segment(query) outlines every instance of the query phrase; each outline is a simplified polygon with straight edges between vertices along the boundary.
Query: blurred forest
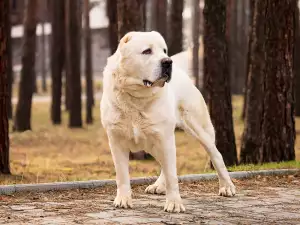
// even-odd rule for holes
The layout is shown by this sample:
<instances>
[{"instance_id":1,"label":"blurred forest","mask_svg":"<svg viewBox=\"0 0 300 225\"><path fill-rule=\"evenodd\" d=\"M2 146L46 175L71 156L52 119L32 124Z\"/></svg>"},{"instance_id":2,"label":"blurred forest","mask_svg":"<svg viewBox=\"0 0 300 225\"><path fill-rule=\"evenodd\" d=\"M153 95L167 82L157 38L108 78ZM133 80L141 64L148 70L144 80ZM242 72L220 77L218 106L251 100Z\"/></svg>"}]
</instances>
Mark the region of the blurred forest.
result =
<instances>
[{"instance_id":1,"label":"blurred forest","mask_svg":"<svg viewBox=\"0 0 300 225\"><path fill-rule=\"evenodd\" d=\"M207 103L216 132L216 144L227 166L235 166L243 164L258 164L288 161L285 166L300 167L300 143L297 138L296 125L300 123L295 116L300 116L300 87L300 49L299 4L298 0L88 0L1 0L0 5L0 155L0 174L14 174L14 176L0 177L0 183L53 181L62 180L111 178L115 176L106 136L100 124L99 102L101 98L102 74L107 58L116 51L119 39L129 31L159 31L166 40L169 55L174 57L174 62L189 74L196 86L203 94ZM198 173L209 170L210 166L209 158L197 142L176 128L179 173ZM134 176L157 175L159 169L153 158L141 150L142 151L131 155L130 169Z\"/></svg>"}]
</instances>

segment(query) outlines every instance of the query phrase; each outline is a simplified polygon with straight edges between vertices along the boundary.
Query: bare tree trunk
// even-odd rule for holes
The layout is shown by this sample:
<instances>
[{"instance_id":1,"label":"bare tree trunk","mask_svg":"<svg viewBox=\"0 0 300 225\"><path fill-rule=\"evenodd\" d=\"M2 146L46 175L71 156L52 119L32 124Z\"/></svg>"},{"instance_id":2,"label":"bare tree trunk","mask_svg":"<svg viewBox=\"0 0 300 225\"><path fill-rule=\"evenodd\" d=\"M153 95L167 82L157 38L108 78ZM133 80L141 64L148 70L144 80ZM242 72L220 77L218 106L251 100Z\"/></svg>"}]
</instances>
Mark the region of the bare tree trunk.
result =
<instances>
[{"instance_id":1,"label":"bare tree trunk","mask_svg":"<svg viewBox=\"0 0 300 225\"><path fill-rule=\"evenodd\" d=\"M36 74L36 70L34 68L33 77L33 93L36 93L37 95L38 91L37 78Z\"/></svg>"},{"instance_id":2,"label":"bare tree trunk","mask_svg":"<svg viewBox=\"0 0 300 225\"><path fill-rule=\"evenodd\" d=\"M136 0L117 0L118 20L118 34L120 40L127 32L138 30L140 31L143 30L145 21L142 19L144 18L143 13L143 7L144 1Z\"/></svg>"},{"instance_id":3,"label":"bare tree trunk","mask_svg":"<svg viewBox=\"0 0 300 225\"><path fill-rule=\"evenodd\" d=\"M7 30L9 30L10 26L8 22L9 18L9 0L2 0L0 3L0 41L1 45L0 50L0 90L1 88L0 97L0 116L1 120L0 127L0 174L10 174L9 155L9 127L7 110L9 102L9 90L8 86L9 82L8 76L9 72L8 64L9 56L9 52L7 40L8 40L8 34Z\"/></svg>"},{"instance_id":4,"label":"bare tree trunk","mask_svg":"<svg viewBox=\"0 0 300 225\"><path fill-rule=\"evenodd\" d=\"M70 94L71 96L70 83L68 77L70 77L70 63L68 63L67 59L69 56L69 47L67 46L71 45L69 43L70 37L69 30L68 25L69 27L69 19L68 19L70 12L69 12L70 10L68 6L68 4L65 0L65 70L64 85L65 91L64 89L65 97L65 110L68 111L69 111L70 107Z\"/></svg>"},{"instance_id":5,"label":"bare tree trunk","mask_svg":"<svg viewBox=\"0 0 300 225\"><path fill-rule=\"evenodd\" d=\"M64 73L65 77L64 82L65 91L64 89L65 99L65 111L69 111L70 105L70 85L68 81L68 77L67 79L69 72L70 74L69 69L67 65L67 62L65 61L65 75ZM67 54L67 48L66 46L65 49L66 53ZM66 60L67 59L67 55L65 56L65 60ZM66 45L67 47L67 39L66 41Z\"/></svg>"},{"instance_id":6,"label":"bare tree trunk","mask_svg":"<svg viewBox=\"0 0 300 225\"><path fill-rule=\"evenodd\" d=\"M85 0L84 2L84 6L85 30L85 65L86 85L86 98L87 96L86 103L86 123L89 124L93 123L93 120L92 111L94 99L93 88L93 78L92 61L91 34L90 24L89 13L89 0Z\"/></svg>"},{"instance_id":7,"label":"bare tree trunk","mask_svg":"<svg viewBox=\"0 0 300 225\"><path fill-rule=\"evenodd\" d=\"M117 0L106 0L107 10L106 8L109 21L109 28L108 26L109 32L109 38L111 54L112 54L117 50L118 44L118 25L117 6Z\"/></svg>"},{"instance_id":8,"label":"bare tree trunk","mask_svg":"<svg viewBox=\"0 0 300 225\"><path fill-rule=\"evenodd\" d=\"M263 59L264 57L264 26L265 21L264 12L264 6L261 0L251 0L252 10L253 15L251 25L252 23L252 31L250 35L250 39L249 43L250 47L249 52L248 67L249 69L248 74L247 93L245 112L245 126L242 138L242 143L241 147L240 160L241 163L252 163L256 164L261 161L260 152L261 147L262 143L262 135L261 135L263 116L263 102L262 96L264 95L263 86L264 68L265 64Z\"/></svg>"},{"instance_id":9,"label":"bare tree trunk","mask_svg":"<svg viewBox=\"0 0 300 225\"><path fill-rule=\"evenodd\" d=\"M243 121L245 118L247 104L248 92L248 86L251 61L251 47L253 40L252 36L252 32L254 28L253 25L254 25L253 22L255 2L257 0L249 0L249 8L250 14L248 20L250 21L246 24L248 24L248 28L247 32L248 36L247 43L248 46L247 49L246 68L246 73L244 91L244 97L242 113L241 117Z\"/></svg>"},{"instance_id":10,"label":"bare tree trunk","mask_svg":"<svg viewBox=\"0 0 300 225\"><path fill-rule=\"evenodd\" d=\"M10 8L8 3L7 13L2 15L7 17L4 18L6 18L5 22L7 26L4 27L6 27L7 47L8 54L7 67L7 72L8 86L9 100L7 106L8 114L8 118L11 119L12 119L13 115L12 96L13 75L12 64L12 46L11 29L10 12Z\"/></svg>"},{"instance_id":11,"label":"bare tree trunk","mask_svg":"<svg viewBox=\"0 0 300 225\"><path fill-rule=\"evenodd\" d=\"M65 62L65 27L63 21L65 21L65 5L64 1L58 0L50 0L52 8L51 12L52 14L52 25L51 48L51 65L52 91L51 114L51 119L53 124L61 124L61 109L62 85L63 69Z\"/></svg>"},{"instance_id":12,"label":"bare tree trunk","mask_svg":"<svg viewBox=\"0 0 300 225\"><path fill-rule=\"evenodd\" d=\"M210 113L216 132L216 145L223 157L225 164L228 166L237 164L237 156L233 124L231 99L230 84L230 78L228 64L228 48L226 38L226 0L205 0L204 17L205 21L204 26L204 84L203 86L205 91Z\"/></svg>"},{"instance_id":13,"label":"bare tree trunk","mask_svg":"<svg viewBox=\"0 0 300 225\"><path fill-rule=\"evenodd\" d=\"M199 33L200 13L200 7L199 5L200 1L198 0L194 0L193 3L194 3L193 7L192 22L192 34L193 44L192 53L193 55L192 60L193 76L195 79L196 86L200 91L200 86L199 67ZM204 95L205 97L205 93L203 93Z\"/></svg>"},{"instance_id":14,"label":"bare tree trunk","mask_svg":"<svg viewBox=\"0 0 300 225\"><path fill-rule=\"evenodd\" d=\"M171 29L169 40L169 55L174 55L182 51L183 39L183 16L182 16L184 5L184 1L182 0L172 0L171 2L171 6L170 25ZM199 27L199 18L197 26ZM199 33L198 31L198 35L199 37Z\"/></svg>"},{"instance_id":15,"label":"bare tree trunk","mask_svg":"<svg viewBox=\"0 0 300 225\"><path fill-rule=\"evenodd\" d=\"M241 162L246 163L280 162L280 161L295 160L295 153L294 149L295 139L294 102L294 77L293 64L294 60L293 55L295 36L295 13L297 1L295 0L274 1L270 0L257 0L255 3L253 27L250 66L248 81L248 88L245 127L241 152Z\"/></svg>"},{"instance_id":16,"label":"bare tree trunk","mask_svg":"<svg viewBox=\"0 0 300 225\"><path fill-rule=\"evenodd\" d=\"M141 30L145 27L143 17L143 12L144 12L143 8L143 4L145 4L145 1L135 0L119 0L117 1L118 17L118 29L119 39L120 39L128 32L137 30ZM139 160L145 159L146 155L147 154L143 151L139 151L141 152L134 153L130 153L130 159L134 159Z\"/></svg>"},{"instance_id":17,"label":"bare tree trunk","mask_svg":"<svg viewBox=\"0 0 300 225\"><path fill-rule=\"evenodd\" d=\"M295 113L296 116L300 116L300 62L300 32L299 13L299 8L297 7L295 11L295 24L296 28L295 29L295 41L294 58L294 62L295 80L295 89L296 95L295 93L296 98L296 102Z\"/></svg>"},{"instance_id":18,"label":"bare tree trunk","mask_svg":"<svg viewBox=\"0 0 300 225\"><path fill-rule=\"evenodd\" d=\"M229 13L228 17L227 24L230 27L227 27L228 36L227 37L228 43L229 59L228 57L229 66L229 70L231 82L231 89L234 94L236 94L237 93L236 88L237 84L238 68L238 61L237 54L239 50L238 47L238 35L237 33L239 32L237 28L238 12L237 6L239 1L235 0L228 0L227 3L227 13Z\"/></svg>"},{"instance_id":19,"label":"bare tree trunk","mask_svg":"<svg viewBox=\"0 0 300 225\"><path fill-rule=\"evenodd\" d=\"M168 40L167 31L167 18L168 4L168 0L151 0L152 6L151 15L152 13L152 29L157 31L163 36L165 40Z\"/></svg>"},{"instance_id":20,"label":"bare tree trunk","mask_svg":"<svg viewBox=\"0 0 300 225\"><path fill-rule=\"evenodd\" d=\"M246 25L245 24L245 14L244 9L246 0L242 0L244 1L235 1L236 7L236 18L237 18L235 26L236 26L234 34L236 35L236 41L235 46L232 46L235 56L235 65L233 65L235 70L235 77L233 81L231 82L232 84L232 92L233 94L237 94L239 95L243 93L244 84L245 82L244 80L246 76L246 69L245 65L246 59L246 47L245 38L246 40L245 29Z\"/></svg>"},{"instance_id":21,"label":"bare tree trunk","mask_svg":"<svg viewBox=\"0 0 300 225\"><path fill-rule=\"evenodd\" d=\"M41 74L42 86L42 90L43 92L47 92L46 75L46 53L45 36L45 21L43 18L43 21L41 23L42 28L41 41Z\"/></svg>"},{"instance_id":22,"label":"bare tree trunk","mask_svg":"<svg viewBox=\"0 0 300 225\"><path fill-rule=\"evenodd\" d=\"M266 0L264 14L266 19L264 39L264 57L265 55L264 82L263 86L265 91L263 96L264 106L263 122L262 127L262 162L275 162L286 161L295 159L295 132L294 109L294 87L293 54L295 39L295 12L298 0L284 0L278 1L270 0Z\"/></svg>"},{"instance_id":23,"label":"bare tree trunk","mask_svg":"<svg viewBox=\"0 0 300 225\"><path fill-rule=\"evenodd\" d=\"M142 29L143 31L147 31L147 0L141 0L142 2L142 14L143 20L142 18L143 23L143 27Z\"/></svg>"},{"instance_id":24,"label":"bare tree trunk","mask_svg":"<svg viewBox=\"0 0 300 225\"><path fill-rule=\"evenodd\" d=\"M24 36L22 58L22 64L21 77L19 89L19 96L16 110L16 114L14 124L14 130L19 131L31 130L31 113L32 97L34 88L35 78L35 63L36 41L36 35L37 13L37 0L27 0L25 9L24 30Z\"/></svg>"},{"instance_id":25,"label":"bare tree trunk","mask_svg":"<svg viewBox=\"0 0 300 225\"><path fill-rule=\"evenodd\" d=\"M68 73L67 74L67 86L69 89L67 93L69 100L69 127L74 128L78 127L82 127L82 115L81 108L82 110L81 97L81 90L80 57L81 41L80 37L81 29L81 5L80 1L70 0L66 0L66 36L66 65Z\"/></svg>"}]
</instances>

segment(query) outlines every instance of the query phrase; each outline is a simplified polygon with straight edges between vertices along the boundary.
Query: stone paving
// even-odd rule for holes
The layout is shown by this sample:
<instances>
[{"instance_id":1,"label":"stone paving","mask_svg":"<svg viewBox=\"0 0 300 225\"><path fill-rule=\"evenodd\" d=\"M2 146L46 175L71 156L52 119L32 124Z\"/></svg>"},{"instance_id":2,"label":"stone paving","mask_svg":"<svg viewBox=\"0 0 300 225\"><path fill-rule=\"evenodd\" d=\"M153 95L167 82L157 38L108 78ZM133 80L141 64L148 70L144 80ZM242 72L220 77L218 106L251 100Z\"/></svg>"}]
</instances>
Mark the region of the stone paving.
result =
<instances>
[{"instance_id":1,"label":"stone paving","mask_svg":"<svg viewBox=\"0 0 300 225\"><path fill-rule=\"evenodd\" d=\"M261 178L244 181L235 181L237 187L239 192L236 197L230 198L220 197L216 195L217 189L217 182L200 182L185 184L181 184L181 190L182 196L186 209L186 213L176 214L171 214L163 212L164 196L160 196L144 194L143 189L147 186L140 186L134 187L134 209L113 209L112 204L115 192L115 187L109 187L104 190L97 189L91 190L78 190L59 192L18 194L14 196L0 196L0 224L11 225L28 224L141 224L257 224L300 224L300 178L297 177L287 178Z\"/></svg>"}]
</instances>

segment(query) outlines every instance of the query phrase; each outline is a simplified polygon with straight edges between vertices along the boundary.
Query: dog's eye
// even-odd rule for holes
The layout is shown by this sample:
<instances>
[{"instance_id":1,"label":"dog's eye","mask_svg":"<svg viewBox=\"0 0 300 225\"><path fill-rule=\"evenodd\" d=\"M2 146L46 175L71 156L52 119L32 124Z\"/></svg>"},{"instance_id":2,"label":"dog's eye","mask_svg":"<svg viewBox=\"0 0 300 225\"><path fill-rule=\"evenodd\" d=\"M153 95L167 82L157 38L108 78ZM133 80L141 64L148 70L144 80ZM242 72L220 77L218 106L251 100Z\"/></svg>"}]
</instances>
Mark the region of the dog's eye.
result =
<instances>
[{"instance_id":1,"label":"dog's eye","mask_svg":"<svg viewBox=\"0 0 300 225\"><path fill-rule=\"evenodd\" d=\"M166 55L167 51L166 48L165 50L164 48L163 50Z\"/></svg>"},{"instance_id":2,"label":"dog's eye","mask_svg":"<svg viewBox=\"0 0 300 225\"><path fill-rule=\"evenodd\" d=\"M145 55L150 54L152 53L152 50L150 48L145 50L141 53L143 54L147 54Z\"/></svg>"}]
</instances>

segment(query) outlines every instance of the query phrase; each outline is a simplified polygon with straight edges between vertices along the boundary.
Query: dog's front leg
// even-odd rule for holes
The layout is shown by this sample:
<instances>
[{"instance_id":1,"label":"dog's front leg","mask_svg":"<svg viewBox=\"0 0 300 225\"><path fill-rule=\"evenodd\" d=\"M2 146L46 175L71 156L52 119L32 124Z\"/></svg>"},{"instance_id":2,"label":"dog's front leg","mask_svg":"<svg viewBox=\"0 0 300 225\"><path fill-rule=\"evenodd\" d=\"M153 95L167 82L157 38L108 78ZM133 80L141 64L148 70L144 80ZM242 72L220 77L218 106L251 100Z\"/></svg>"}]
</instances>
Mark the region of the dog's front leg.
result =
<instances>
[{"instance_id":1,"label":"dog's front leg","mask_svg":"<svg viewBox=\"0 0 300 225\"><path fill-rule=\"evenodd\" d=\"M179 191L179 187L177 175L176 160L176 154L175 135L173 134L167 139L162 141L165 142L162 144L163 148L161 150L160 154L158 154L159 159L158 160L160 163L162 167L163 173L165 178L166 190L166 203L164 209L165 211L170 212L182 212L186 211L182 203L181 197Z\"/></svg>"},{"instance_id":2,"label":"dog's front leg","mask_svg":"<svg viewBox=\"0 0 300 225\"><path fill-rule=\"evenodd\" d=\"M109 143L112 154L114 164L116 172L117 194L117 195L114 201L114 205L115 207L126 208L132 208L131 187L130 188L129 166L129 150L125 149L122 149L119 143L115 141L111 140L110 139Z\"/></svg>"}]
</instances>

